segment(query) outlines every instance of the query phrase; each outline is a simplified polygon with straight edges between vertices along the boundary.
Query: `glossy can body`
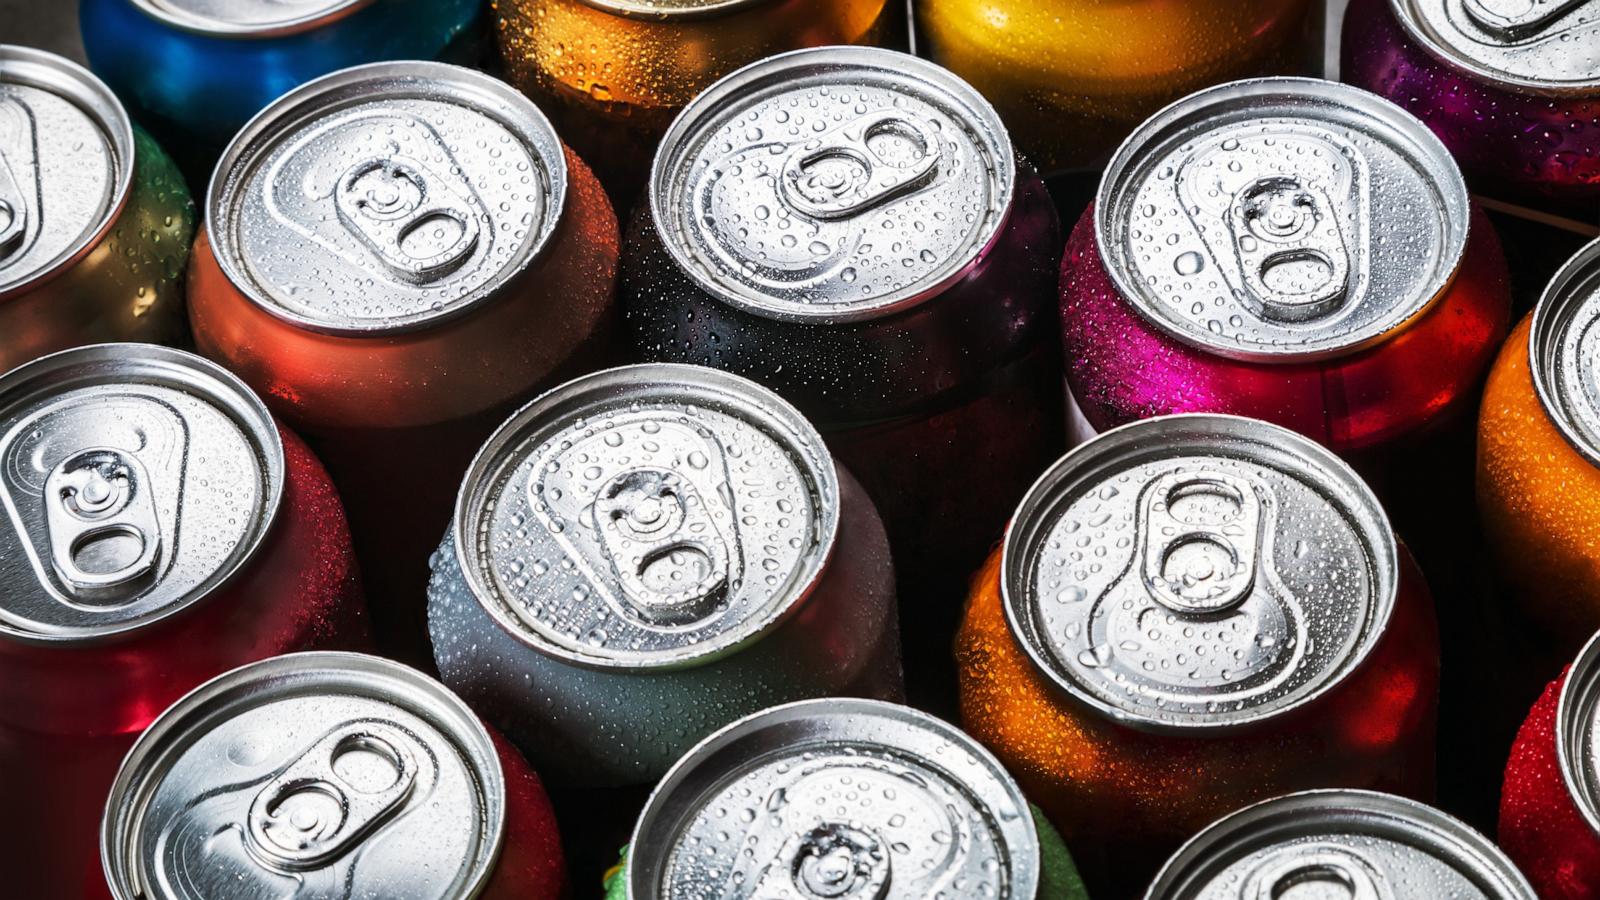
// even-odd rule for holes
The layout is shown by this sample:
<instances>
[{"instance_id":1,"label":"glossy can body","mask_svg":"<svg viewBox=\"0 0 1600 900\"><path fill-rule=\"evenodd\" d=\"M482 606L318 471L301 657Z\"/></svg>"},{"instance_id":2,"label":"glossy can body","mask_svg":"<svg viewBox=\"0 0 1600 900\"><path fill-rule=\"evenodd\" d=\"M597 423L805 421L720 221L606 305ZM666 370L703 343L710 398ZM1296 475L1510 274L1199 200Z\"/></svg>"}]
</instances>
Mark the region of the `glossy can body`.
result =
<instances>
[{"instance_id":1,"label":"glossy can body","mask_svg":"<svg viewBox=\"0 0 1600 900\"><path fill-rule=\"evenodd\" d=\"M1099 165L1138 122L1174 100L1211 85L1257 75L1320 73L1323 3L1318 0L1269 0L1247 3L1212 0L1109 2L1097 0L986 3L975 0L915 0L920 52L966 79L994 103L1024 152L1047 174Z\"/></svg>"}]
</instances>

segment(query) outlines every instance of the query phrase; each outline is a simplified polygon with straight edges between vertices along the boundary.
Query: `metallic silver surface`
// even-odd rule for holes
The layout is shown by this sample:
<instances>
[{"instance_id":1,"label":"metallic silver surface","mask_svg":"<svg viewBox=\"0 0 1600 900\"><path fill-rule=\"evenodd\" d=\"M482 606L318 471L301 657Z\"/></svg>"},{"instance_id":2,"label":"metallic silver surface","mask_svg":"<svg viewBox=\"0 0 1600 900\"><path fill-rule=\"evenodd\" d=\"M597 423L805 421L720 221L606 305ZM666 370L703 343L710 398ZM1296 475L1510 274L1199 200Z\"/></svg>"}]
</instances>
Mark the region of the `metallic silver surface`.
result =
<instances>
[{"instance_id":1,"label":"metallic silver surface","mask_svg":"<svg viewBox=\"0 0 1600 900\"><path fill-rule=\"evenodd\" d=\"M1561 775L1577 809L1596 835L1600 837L1600 634L1588 642L1568 671L1558 702L1556 726L1556 745Z\"/></svg>"},{"instance_id":2,"label":"metallic silver surface","mask_svg":"<svg viewBox=\"0 0 1600 900\"><path fill-rule=\"evenodd\" d=\"M177 28L217 37L262 37L296 33L322 26L371 4L375 0L129 0L140 10Z\"/></svg>"},{"instance_id":3,"label":"metallic silver surface","mask_svg":"<svg viewBox=\"0 0 1600 900\"><path fill-rule=\"evenodd\" d=\"M1552 94L1592 94L1600 90L1600 0L1391 0L1397 18L1417 42L1444 62L1484 80L1520 90Z\"/></svg>"},{"instance_id":4,"label":"metallic silver surface","mask_svg":"<svg viewBox=\"0 0 1600 900\"><path fill-rule=\"evenodd\" d=\"M1573 447L1592 463L1600 467L1600 383L1593 377L1600 363L1600 263L1600 240L1587 245L1555 273L1534 311L1529 336L1530 372L1536 393L1551 421Z\"/></svg>"}]
</instances>

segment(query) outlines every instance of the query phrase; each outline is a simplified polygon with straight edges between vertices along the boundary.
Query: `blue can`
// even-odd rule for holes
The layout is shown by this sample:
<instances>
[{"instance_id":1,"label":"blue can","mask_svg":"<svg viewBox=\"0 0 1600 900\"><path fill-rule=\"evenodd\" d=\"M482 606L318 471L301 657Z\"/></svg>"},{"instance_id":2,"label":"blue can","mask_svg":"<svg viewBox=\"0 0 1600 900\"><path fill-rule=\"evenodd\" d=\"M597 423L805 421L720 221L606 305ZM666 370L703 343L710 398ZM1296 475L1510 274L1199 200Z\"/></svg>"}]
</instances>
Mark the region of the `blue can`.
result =
<instances>
[{"instance_id":1,"label":"blue can","mask_svg":"<svg viewBox=\"0 0 1600 900\"><path fill-rule=\"evenodd\" d=\"M288 90L310 79L357 64L394 59L438 59L471 66L481 61L488 43L483 0L82 0L80 10L83 38L91 69L110 85L135 116L170 148L195 189L203 189L213 164L230 138L251 116Z\"/></svg>"}]
</instances>

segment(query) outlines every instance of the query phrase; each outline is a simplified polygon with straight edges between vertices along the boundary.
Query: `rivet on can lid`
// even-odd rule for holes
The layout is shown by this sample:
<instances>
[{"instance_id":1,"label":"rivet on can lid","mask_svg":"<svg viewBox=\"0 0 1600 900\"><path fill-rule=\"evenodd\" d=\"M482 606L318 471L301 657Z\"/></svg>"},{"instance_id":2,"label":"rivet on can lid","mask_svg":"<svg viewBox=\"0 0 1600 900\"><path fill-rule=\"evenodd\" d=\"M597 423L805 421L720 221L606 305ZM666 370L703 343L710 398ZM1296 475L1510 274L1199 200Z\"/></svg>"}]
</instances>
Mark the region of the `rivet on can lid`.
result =
<instances>
[{"instance_id":1,"label":"rivet on can lid","mask_svg":"<svg viewBox=\"0 0 1600 900\"><path fill-rule=\"evenodd\" d=\"M1469 209L1465 184L1445 148L1419 121L1388 101L1351 87L1319 80L1276 77L1221 85L1182 99L1143 123L1116 153L1101 184L1095 222L1100 255L1122 295L1145 317L1177 339L1221 356L1268 361L1290 361L1346 354L1394 335L1444 293L1465 249Z\"/></svg>"},{"instance_id":2,"label":"rivet on can lid","mask_svg":"<svg viewBox=\"0 0 1600 900\"><path fill-rule=\"evenodd\" d=\"M915 302L962 276L994 240L1008 212L1017 174L1010 140L995 111L972 87L936 65L894 51L857 47L828 47L776 55L732 73L702 94L679 115L656 153L649 198L664 244L682 267L714 295L772 318L869 319Z\"/></svg>"},{"instance_id":3,"label":"rivet on can lid","mask_svg":"<svg viewBox=\"0 0 1600 900\"><path fill-rule=\"evenodd\" d=\"M133 139L130 121L109 88L83 68L59 56L29 48L0 44L0 301L10 292L24 290L79 258L112 226L128 194L132 179Z\"/></svg>"},{"instance_id":4,"label":"rivet on can lid","mask_svg":"<svg viewBox=\"0 0 1600 900\"><path fill-rule=\"evenodd\" d=\"M1586 245L1554 275L1534 311L1529 338L1530 370L1534 387L1548 416L1570 444L1592 464L1600 467L1600 327L1600 240Z\"/></svg>"},{"instance_id":5,"label":"rivet on can lid","mask_svg":"<svg viewBox=\"0 0 1600 900\"><path fill-rule=\"evenodd\" d=\"M219 162L207 202L213 244L220 264L234 285L269 312L309 330L343 334L391 333L424 327L455 316L492 297L538 255L562 215L567 190L564 150L547 119L529 100L490 76L441 63L393 62L354 67L308 83L276 101L244 127Z\"/></svg>"},{"instance_id":6,"label":"rivet on can lid","mask_svg":"<svg viewBox=\"0 0 1600 900\"><path fill-rule=\"evenodd\" d=\"M1294 896L1381 900L1448 897L1463 900L1536 900L1532 888L1497 847L1463 823L1431 807L1395 796L1362 790L1322 790L1290 794L1258 803L1221 819L1192 839L1168 862L1145 895L1146 900L1277 900Z\"/></svg>"},{"instance_id":7,"label":"rivet on can lid","mask_svg":"<svg viewBox=\"0 0 1600 900\"><path fill-rule=\"evenodd\" d=\"M1600 0L1390 0L1397 18L1416 41L1444 62L1484 80L1522 91L1550 94L1592 94L1600 90Z\"/></svg>"},{"instance_id":8,"label":"rivet on can lid","mask_svg":"<svg viewBox=\"0 0 1600 900\"><path fill-rule=\"evenodd\" d=\"M457 506L455 546L474 596L509 632L540 650L576 663L604 667L667 666L711 658L774 627L805 596L827 562L838 526L839 496L834 464L816 431L787 403L752 382L715 370L679 365L636 365L586 376L549 392L515 415L490 439L469 471Z\"/></svg>"},{"instance_id":9,"label":"rivet on can lid","mask_svg":"<svg viewBox=\"0 0 1600 900\"><path fill-rule=\"evenodd\" d=\"M267 534L280 502L285 478L282 441L265 407L242 383L219 367L192 354L151 345L109 344L51 354L0 377L0 498L8 515L0 531L0 557L16 562L0 574L0 636L26 641L75 642L103 638L149 625L210 595L251 558Z\"/></svg>"},{"instance_id":10,"label":"rivet on can lid","mask_svg":"<svg viewBox=\"0 0 1600 900\"><path fill-rule=\"evenodd\" d=\"M131 0L143 12L177 28L215 37L268 37L294 33L320 27L371 4L375 0Z\"/></svg>"},{"instance_id":11,"label":"rivet on can lid","mask_svg":"<svg viewBox=\"0 0 1600 900\"><path fill-rule=\"evenodd\" d=\"M1600 836L1600 635L1595 635L1585 646L1568 672L1558 702L1556 730L1556 745L1560 771L1574 804L1595 835Z\"/></svg>"},{"instance_id":12,"label":"rivet on can lid","mask_svg":"<svg viewBox=\"0 0 1600 900\"><path fill-rule=\"evenodd\" d=\"M1302 706L1328 690L1363 660L1384 631L1398 591L1397 546L1377 499L1347 466L1310 440L1264 422L1227 416L1187 415L1147 420L1106 433L1064 457L1037 482L1020 505L1004 544L1003 591L1011 628L1041 671L1071 696L1125 725L1160 730L1218 729L1244 725Z\"/></svg>"},{"instance_id":13,"label":"rivet on can lid","mask_svg":"<svg viewBox=\"0 0 1600 900\"><path fill-rule=\"evenodd\" d=\"M492 873L506 817L504 775L489 735L463 702L433 680L393 662L357 654L304 652L244 666L206 683L166 711L135 744L113 785L102 829L102 857L108 881L117 899L209 900L220 896L319 897L353 895L445 900L474 896Z\"/></svg>"},{"instance_id":14,"label":"rivet on can lid","mask_svg":"<svg viewBox=\"0 0 1600 900\"><path fill-rule=\"evenodd\" d=\"M690 751L664 778L641 815L630 846L629 897L671 900L740 896L823 900L830 897L911 900L947 896L1034 900L1040 874L1039 844L1026 801L1012 779L988 752L962 732L924 713L877 701L826 699L772 708L733 724Z\"/></svg>"}]
</instances>

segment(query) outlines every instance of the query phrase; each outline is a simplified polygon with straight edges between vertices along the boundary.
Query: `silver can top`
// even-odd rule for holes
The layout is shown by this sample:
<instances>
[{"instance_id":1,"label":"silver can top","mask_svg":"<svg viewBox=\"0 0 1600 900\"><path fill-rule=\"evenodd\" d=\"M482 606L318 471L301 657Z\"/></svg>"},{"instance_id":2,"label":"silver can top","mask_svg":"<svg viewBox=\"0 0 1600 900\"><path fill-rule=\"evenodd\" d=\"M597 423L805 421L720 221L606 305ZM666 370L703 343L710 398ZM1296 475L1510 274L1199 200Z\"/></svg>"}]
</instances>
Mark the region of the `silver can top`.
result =
<instances>
[{"instance_id":1,"label":"silver can top","mask_svg":"<svg viewBox=\"0 0 1600 900\"><path fill-rule=\"evenodd\" d=\"M646 805L634 833L628 860L628 896L640 900L700 900L707 897L911 900L941 897L983 897L998 900L1034 900L1040 875L1039 843L1027 802L1009 775L981 745L949 724L907 707L867 700L822 699L775 707L732 724L695 747L667 774Z\"/></svg>"},{"instance_id":2,"label":"silver can top","mask_svg":"<svg viewBox=\"0 0 1600 900\"><path fill-rule=\"evenodd\" d=\"M1554 275L1535 309L1529 336L1530 371L1536 392L1549 417L1573 447L1593 464L1600 467L1600 382L1593 377L1600 364L1600 239L1585 246Z\"/></svg>"},{"instance_id":3,"label":"silver can top","mask_svg":"<svg viewBox=\"0 0 1600 900\"><path fill-rule=\"evenodd\" d=\"M637 18L653 21L693 19L727 14L768 4L772 0L584 0L588 5L609 13L629 18Z\"/></svg>"},{"instance_id":4,"label":"silver can top","mask_svg":"<svg viewBox=\"0 0 1600 900\"><path fill-rule=\"evenodd\" d=\"M1094 217L1100 256L1119 291L1141 315L1176 339L1214 354L1241 359L1286 362L1342 355L1384 340L1404 328L1446 290L1465 250L1470 204L1464 181L1443 144L1416 118L1384 99L1349 86L1315 79L1273 78L1229 83L1190 95L1145 121L1116 152L1101 184Z\"/></svg>"},{"instance_id":5,"label":"silver can top","mask_svg":"<svg viewBox=\"0 0 1600 900\"><path fill-rule=\"evenodd\" d=\"M491 874L501 846L506 810L504 775L489 734L465 704L441 685L411 669L377 657L345 653L303 653L277 657L233 670L199 687L164 712L135 743L113 784L102 825L101 849L106 878L117 900L212 900L219 897L383 897L446 900L476 896Z\"/></svg>"},{"instance_id":6,"label":"silver can top","mask_svg":"<svg viewBox=\"0 0 1600 900\"><path fill-rule=\"evenodd\" d=\"M371 4L374 0L132 0L137 9L176 28L217 37L262 37L289 34L320 27Z\"/></svg>"},{"instance_id":7,"label":"silver can top","mask_svg":"<svg viewBox=\"0 0 1600 900\"><path fill-rule=\"evenodd\" d=\"M1146 900L1321 900L1406 900L1410 898L1451 898L1455 900L1536 900L1532 887L1493 843L1465 824L1431 807L1392 795L1358 790L1325 790L1291 794L1258 803L1223 818L1194 837L1170 859L1145 896Z\"/></svg>"},{"instance_id":8,"label":"silver can top","mask_svg":"<svg viewBox=\"0 0 1600 900\"><path fill-rule=\"evenodd\" d=\"M1262 421L1220 415L1181 415L1146 420L1104 433L1062 458L1027 493L1004 539L1002 588L1009 625L1041 672L1071 696L1126 726L1188 732L1242 726L1303 706L1328 691L1367 656L1387 626L1398 591L1398 546L1375 496L1347 465L1310 439Z\"/></svg>"},{"instance_id":9,"label":"silver can top","mask_svg":"<svg viewBox=\"0 0 1600 900\"><path fill-rule=\"evenodd\" d=\"M575 664L597 667L663 667L709 661L767 633L796 608L825 568L839 527L839 490L834 462L816 430L776 394L737 376L691 365L644 364L609 370L571 381L534 401L499 428L469 469L454 515L454 547L474 596L505 630L537 650Z\"/></svg>"},{"instance_id":10,"label":"silver can top","mask_svg":"<svg viewBox=\"0 0 1600 900\"><path fill-rule=\"evenodd\" d=\"M281 438L265 406L242 382L215 364L185 352L144 344L107 344L65 351L33 361L0 377L0 494L7 517L0 539L0 636L39 643L82 642L127 632L166 618L216 591L253 556L267 534L280 504L286 472Z\"/></svg>"},{"instance_id":11,"label":"silver can top","mask_svg":"<svg viewBox=\"0 0 1600 900\"><path fill-rule=\"evenodd\" d=\"M122 209L131 185L134 152L132 126L122 106L105 84L83 68L59 56L30 48L0 44L0 299L27 290L78 261L109 231Z\"/></svg>"},{"instance_id":12,"label":"silver can top","mask_svg":"<svg viewBox=\"0 0 1600 900\"><path fill-rule=\"evenodd\" d=\"M1600 835L1600 633L1588 642L1568 672L1558 700L1556 735L1557 754L1562 777L1577 809L1596 835Z\"/></svg>"},{"instance_id":13,"label":"silver can top","mask_svg":"<svg viewBox=\"0 0 1600 900\"><path fill-rule=\"evenodd\" d=\"M219 163L207 199L208 222L219 263L235 286L268 312L307 330L339 334L390 333L424 327L456 316L498 293L501 286L528 267L555 229L563 210L568 179L563 148L549 122L533 103L496 78L458 67L432 62L384 62L342 70L292 90L261 112L235 137Z\"/></svg>"},{"instance_id":14,"label":"silver can top","mask_svg":"<svg viewBox=\"0 0 1600 900\"><path fill-rule=\"evenodd\" d=\"M1531 93L1591 95L1600 89L1600 0L1390 0L1396 16L1413 38L1438 59L1483 80Z\"/></svg>"},{"instance_id":15,"label":"silver can top","mask_svg":"<svg viewBox=\"0 0 1600 900\"><path fill-rule=\"evenodd\" d=\"M1009 209L1017 174L1010 140L994 109L973 88L943 68L900 52L864 47L830 47L779 54L735 71L701 94L675 120L656 153L650 186L651 211L668 252L697 283L723 301L771 318L836 321L867 319L915 304L962 277L994 241Z\"/></svg>"}]
</instances>

